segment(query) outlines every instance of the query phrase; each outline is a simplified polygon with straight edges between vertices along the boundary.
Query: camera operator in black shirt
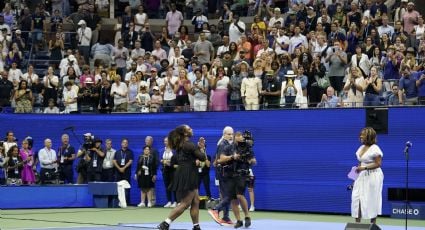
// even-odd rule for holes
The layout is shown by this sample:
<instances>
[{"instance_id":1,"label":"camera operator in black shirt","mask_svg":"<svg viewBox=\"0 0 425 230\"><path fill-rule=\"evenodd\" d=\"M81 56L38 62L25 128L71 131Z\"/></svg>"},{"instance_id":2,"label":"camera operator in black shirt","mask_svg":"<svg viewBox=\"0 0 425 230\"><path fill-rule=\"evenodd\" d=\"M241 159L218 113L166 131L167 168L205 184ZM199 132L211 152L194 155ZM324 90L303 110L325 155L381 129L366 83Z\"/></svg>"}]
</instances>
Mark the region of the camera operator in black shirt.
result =
<instances>
[{"instance_id":1,"label":"camera operator in black shirt","mask_svg":"<svg viewBox=\"0 0 425 230\"><path fill-rule=\"evenodd\" d=\"M105 150L101 147L102 141L102 140L96 138L94 141L94 145L93 148L91 148L87 157L88 162L89 160L88 171L88 180L89 182L94 181L101 181L102 177L102 168L103 162L105 155Z\"/></svg>"},{"instance_id":2,"label":"camera operator in black shirt","mask_svg":"<svg viewBox=\"0 0 425 230\"><path fill-rule=\"evenodd\" d=\"M251 165L256 164L255 156L252 147L253 142L251 134L248 130L243 133L237 131L234 139L234 143L226 147L218 159L218 163L222 165L223 179L220 183L224 183L224 187L226 187L227 196L231 199L232 209L237 220L237 221L234 227L238 228L243 226L238 205L240 203L245 216L245 227L249 227L251 224L251 219L249 215L247 200L244 195L249 177L249 169Z\"/></svg>"}]
</instances>

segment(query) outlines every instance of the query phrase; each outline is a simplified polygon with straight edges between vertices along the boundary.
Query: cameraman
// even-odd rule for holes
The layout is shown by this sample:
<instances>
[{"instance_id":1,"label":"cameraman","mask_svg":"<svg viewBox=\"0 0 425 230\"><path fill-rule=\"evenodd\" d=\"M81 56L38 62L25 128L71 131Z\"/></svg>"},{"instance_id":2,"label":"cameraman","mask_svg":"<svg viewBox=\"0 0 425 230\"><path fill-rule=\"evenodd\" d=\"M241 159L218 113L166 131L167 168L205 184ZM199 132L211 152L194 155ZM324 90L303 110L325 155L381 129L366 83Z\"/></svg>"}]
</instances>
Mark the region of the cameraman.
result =
<instances>
[{"instance_id":1,"label":"cameraman","mask_svg":"<svg viewBox=\"0 0 425 230\"><path fill-rule=\"evenodd\" d=\"M246 189L250 165L255 164L256 160L251 147L252 145L250 141L252 136L247 131L243 135L240 131L235 134L234 143L226 147L220 155L218 162L219 164L223 165L223 179L224 187L226 187L227 196L231 199L232 209L237 220L237 221L234 227L238 228L243 226L238 205L240 203L245 216L245 227L249 227L251 224L251 219L249 215L247 202L244 194Z\"/></svg>"},{"instance_id":2,"label":"cameraman","mask_svg":"<svg viewBox=\"0 0 425 230\"><path fill-rule=\"evenodd\" d=\"M102 177L102 169L103 163L105 156L105 151L101 146L102 142L103 141L99 139L95 139L93 148L91 148L88 155L87 154L87 159L89 163L88 170L88 180L89 182L94 181L101 181Z\"/></svg>"},{"instance_id":3,"label":"cameraman","mask_svg":"<svg viewBox=\"0 0 425 230\"><path fill-rule=\"evenodd\" d=\"M86 184L88 180L88 176L89 158L90 151L94 146L94 137L90 134L92 133L87 133L85 134L84 135L84 142L77 154L77 158L80 158L76 168L77 174L78 172L77 184Z\"/></svg>"},{"instance_id":4,"label":"cameraman","mask_svg":"<svg viewBox=\"0 0 425 230\"><path fill-rule=\"evenodd\" d=\"M72 184L74 183L73 172L73 167L72 169L73 162L76 157L75 151L74 147L69 144L69 138L68 134L63 134L61 138L62 144L62 145L58 150L59 165L60 171L60 180L64 182L66 184Z\"/></svg>"}]
</instances>

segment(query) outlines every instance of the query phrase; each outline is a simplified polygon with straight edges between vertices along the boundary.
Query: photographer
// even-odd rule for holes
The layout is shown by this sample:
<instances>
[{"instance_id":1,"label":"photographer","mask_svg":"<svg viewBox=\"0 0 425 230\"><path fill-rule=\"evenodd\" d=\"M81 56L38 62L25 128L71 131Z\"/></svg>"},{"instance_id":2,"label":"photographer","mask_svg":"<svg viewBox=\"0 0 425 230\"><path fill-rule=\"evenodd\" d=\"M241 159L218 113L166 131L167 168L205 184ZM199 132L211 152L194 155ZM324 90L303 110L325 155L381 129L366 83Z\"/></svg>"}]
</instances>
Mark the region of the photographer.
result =
<instances>
[{"instance_id":1,"label":"photographer","mask_svg":"<svg viewBox=\"0 0 425 230\"><path fill-rule=\"evenodd\" d=\"M77 158L80 158L76 168L76 170L78 173L77 184L86 184L88 180L88 176L89 160L90 149L94 148L94 137L90 134L92 133L87 133L85 134L84 135L84 142L77 154Z\"/></svg>"},{"instance_id":2,"label":"photographer","mask_svg":"<svg viewBox=\"0 0 425 230\"><path fill-rule=\"evenodd\" d=\"M68 134L63 134L61 138L62 144L62 145L58 150L59 165L60 171L60 180L64 182L66 184L72 184L74 183L73 174L73 167L72 169L73 162L76 157L75 150L75 148L70 145L69 142L69 138Z\"/></svg>"},{"instance_id":3,"label":"photographer","mask_svg":"<svg viewBox=\"0 0 425 230\"><path fill-rule=\"evenodd\" d=\"M94 142L94 146L90 149L89 153L86 158L89 163L88 170L88 181L101 181L102 175L102 167L105 156L105 151L101 146L102 142L103 141L99 139L95 139Z\"/></svg>"},{"instance_id":4,"label":"photographer","mask_svg":"<svg viewBox=\"0 0 425 230\"><path fill-rule=\"evenodd\" d=\"M40 163L41 170L40 171L40 176L41 184L46 184L46 182L50 181L50 182L55 179L55 175L57 172L57 158L56 151L50 147L52 147L52 142L49 138L44 140L44 145L45 147L38 152Z\"/></svg>"},{"instance_id":5,"label":"photographer","mask_svg":"<svg viewBox=\"0 0 425 230\"><path fill-rule=\"evenodd\" d=\"M251 224L251 219L249 215L247 202L244 195L249 177L249 173L250 165L257 163L252 149L252 137L250 131L245 131L244 133L238 132L235 134L234 143L226 147L217 161L219 164L223 165L223 180L221 181L226 189L227 197L231 198L232 209L237 220L237 221L234 227L238 228L243 226L238 205L239 202L245 215L245 227L249 227ZM218 216L213 215L214 220L215 220Z\"/></svg>"}]
</instances>

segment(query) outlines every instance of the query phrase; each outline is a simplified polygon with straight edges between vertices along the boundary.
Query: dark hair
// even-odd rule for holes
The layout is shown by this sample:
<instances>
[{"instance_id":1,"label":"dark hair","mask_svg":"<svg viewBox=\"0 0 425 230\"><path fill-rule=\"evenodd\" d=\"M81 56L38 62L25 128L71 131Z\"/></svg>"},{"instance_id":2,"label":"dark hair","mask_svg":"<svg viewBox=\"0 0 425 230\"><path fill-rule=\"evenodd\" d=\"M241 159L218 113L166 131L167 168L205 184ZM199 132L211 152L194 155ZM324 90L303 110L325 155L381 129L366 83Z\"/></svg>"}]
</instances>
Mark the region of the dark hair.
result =
<instances>
[{"instance_id":1,"label":"dark hair","mask_svg":"<svg viewBox=\"0 0 425 230\"><path fill-rule=\"evenodd\" d=\"M168 137L170 148L176 150L180 150L182 147L184 142L186 131L186 125L180 125L170 132L169 132Z\"/></svg>"},{"instance_id":2,"label":"dark hair","mask_svg":"<svg viewBox=\"0 0 425 230\"><path fill-rule=\"evenodd\" d=\"M17 145L14 145L10 147L7 153L7 156L12 157L12 153L16 147L17 150L18 149L19 152L19 149ZM19 157L19 154L18 155Z\"/></svg>"},{"instance_id":3,"label":"dark hair","mask_svg":"<svg viewBox=\"0 0 425 230\"><path fill-rule=\"evenodd\" d=\"M375 130L371 127L366 127L361 130L362 131L360 132L365 134L364 145L368 145L369 146L377 143L377 135Z\"/></svg>"},{"instance_id":4,"label":"dark hair","mask_svg":"<svg viewBox=\"0 0 425 230\"><path fill-rule=\"evenodd\" d=\"M22 84L25 83L26 83L26 89L28 89L28 82L26 80L22 80L19 82L18 89L18 90L22 89Z\"/></svg>"}]
</instances>

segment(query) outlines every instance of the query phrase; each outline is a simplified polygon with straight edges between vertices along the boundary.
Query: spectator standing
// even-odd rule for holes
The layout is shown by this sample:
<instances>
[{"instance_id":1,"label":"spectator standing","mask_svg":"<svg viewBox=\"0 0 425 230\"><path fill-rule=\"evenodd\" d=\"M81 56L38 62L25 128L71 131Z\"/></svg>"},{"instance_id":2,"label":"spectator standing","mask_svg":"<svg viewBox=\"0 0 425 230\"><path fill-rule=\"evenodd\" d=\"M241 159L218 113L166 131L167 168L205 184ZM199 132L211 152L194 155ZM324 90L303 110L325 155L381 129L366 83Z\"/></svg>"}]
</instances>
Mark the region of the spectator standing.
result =
<instances>
[{"instance_id":1,"label":"spectator standing","mask_svg":"<svg viewBox=\"0 0 425 230\"><path fill-rule=\"evenodd\" d=\"M262 83L262 88L261 95L263 98L264 108L270 109L274 109L279 108L280 97L281 91L281 82L279 82L276 76L276 73L272 70L270 70L265 74L266 76Z\"/></svg>"},{"instance_id":2,"label":"spectator standing","mask_svg":"<svg viewBox=\"0 0 425 230\"><path fill-rule=\"evenodd\" d=\"M235 42L236 44L238 40L241 36L241 35L245 33L246 26L244 22L239 20L239 16L240 15L236 14L233 16L233 20L229 27L229 38L230 42Z\"/></svg>"},{"instance_id":3,"label":"spectator standing","mask_svg":"<svg viewBox=\"0 0 425 230\"><path fill-rule=\"evenodd\" d=\"M105 155L102 166L102 181L109 182L115 181L114 180L114 168L113 161L115 157L116 150L112 148L112 140L110 139L106 139L105 144L106 148L105 153Z\"/></svg>"},{"instance_id":4,"label":"spectator standing","mask_svg":"<svg viewBox=\"0 0 425 230\"><path fill-rule=\"evenodd\" d=\"M113 48L112 56L117 66L117 74L119 74L120 75L122 79L121 80L123 81L127 71L126 65L126 61L129 56L129 52L127 48L125 47L124 46L124 41L123 39L119 39L118 42L118 46Z\"/></svg>"},{"instance_id":5,"label":"spectator standing","mask_svg":"<svg viewBox=\"0 0 425 230\"><path fill-rule=\"evenodd\" d=\"M121 82L121 77L116 76L114 79L114 83L112 85L111 92L111 96L115 97L114 98L114 112L127 112L128 101L127 97L128 89L126 84Z\"/></svg>"},{"instance_id":6,"label":"spectator standing","mask_svg":"<svg viewBox=\"0 0 425 230\"><path fill-rule=\"evenodd\" d=\"M182 13L176 9L176 5L175 3L171 3L171 7L169 12L167 14L165 19L166 21L166 25L168 29L169 35L172 36L175 34L183 23L184 19Z\"/></svg>"},{"instance_id":7,"label":"spectator standing","mask_svg":"<svg viewBox=\"0 0 425 230\"><path fill-rule=\"evenodd\" d=\"M164 150L161 161L162 166L163 179L166 192L167 200L168 201L164 207L167 208L173 208L177 205L176 198L176 192L171 190L170 186L173 180L175 170L172 164L171 160L174 154L168 143L168 137L164 138L164 146L165 144ZM174 203L173 200L173 196L174 198Z\"/></svg>"},{"instance_id":8,"label":"spectator standing","mask_svg":"<svg viewBox=\"0 0 425 230\"><path fill-rule=\"evenodd\" d=\"M51 97L56 103L58 94L57 93L57 89L59 85L59 80L58 76L54 75L54 71L52 66L50 66L47 71L47 75L43 78L44 88L43 99L44 97L44 107L47 107L48 105L48 101Z\"/></svg>"},{"instance_id":9,"label":"spectator standing","mask_svg":"<svg viewBox=\"0 0 425 230\"><path fill-rule=\"evenodd\" d=\"M365 80L365 87L363 91L365 92L364 100L363 105L366 106L379 106L380 104L380 100L379 96L381 92L382 88L382 80L379 76L377 67L373 66L370 70L370 76L368 76Z\"/></svg>"},{"instance_id":10,"label":"spectator standing","mask_svg":"<svg viewBox=\"0 0 425 230\"><path fill-rule=\"evenodd\" d=\"M33 97L32 92L28 85L27 81L23 80L22 79L19 83L17 90L15 92L14 98L16 105L15 113L31 113L32 111L32 105Z\"/></svg>"},{"instance_id":11,"label":"spectator standing","mask_svg":"<svg viewBox=\"0 0 425 230\"><path fill-rule=\"evenodd\" d=\"M164 96L163 99L163 108L164 112L173 112L176 101L176 94L174 93L174 89L176 82L177 84L178 78L175 76L173 76L173 67L168 67L167 70L166 75L164 79L164 83L160 88Z\"/></svg>"},{"instance_id":12,"label":"spectator standing","mask_svg":"<svg viewBox=\"0 0 425 230\"><path fill-rule=\"evenodd\" d=\"M35 13L32 17L31 32L32 36L33 46L34 46L36 51L43 47L43 35L45 19L44 12L39 8L41 7L36 7L35 9Z\"/></svg>"},{"instance_id":13,"label":"spectator standing","mask_svg":"<svg viewBox=\"0 0 425 230\"><path fill-rule=\"evenodd\" d=\"M28 139L23 139L22 144L19 154L23 162L23 166L21 173L22 183L25 184L34 184L35 182L35 174L33 170L34 164L34 154L29 145Z\"/></svg>"},{"instance_id":14,"label":"spectator standing","mask_svg":"<svg viewBox=\"0 0 425 230\"><path fill-rule=\"evenodd\" d=\"M97 43L99 38L100 27L102 20L102 19L98 14L95 9L93 5L90 5L88 9L89 9L88 13L84 18L87 24L87 28L88 26L90 28L92 32L91 43L90 42L91 45Z\"/></svg>"},{"instance_id":15,"label":"spectator standing","mask_svg":"<svg viewBox=\"0 0 425 230\"><path fill-rule=\"evenodd\" d=\"M333 45L335 45L333 47L329 48L330 52L327 57L325 61L329 63L329 76L331 83L331 84L337 92L338 94L343 88L343 81L345 74L345 66L347 63L347 54L341 49L339 41L334 41Z\"/></svg>"},{"instance_id":16,"label":"spectator standing","mask_svg":"<svg viewBox=\"0 0 425 230\"><path fill-rule=\"evenodd\" d=\"M0 80L0 108L7 107L11 105L11 99L13 94L14 86L12 82L8 80L8 72L4 70L1 74L2 76L2 78Z\"/></svg>"},{"instance_id":17,"label":"spectator standing","mask_svg":"<svg viewBox=\"0 0 425 230\"><path fill-rule=\"evenodd\" d=\"M40 165L41 169L40 172L40 176L41 184L46 184L47 180L52 179L53 174L56 172L58 166L57 163L57 157L56 152L52 147L52 141L49 139L45 139L44 142L44 148L39 151L38 153L38 157L40 161Z\"/></svg>"},{"instance_id":18,"label":"spectator standing","mask_svg":"<svg viewBox=\"0 0 425 230\"><path fill-rule=\"evenodd\" d=\"M364 98L363 94L365 87L366 89L365 84L364 77L363 77L359 68L355 66L350 67L350 72L348 76L344 87L344 92L345 90L347 94L347 98L345 102L348 107L359 107L363 106L363 102Z\"/></svg>"},{"instance_id":19,"label":"spectator standing","mask_svg":"<svg viewBox=\"0 0 425 230\"><path fill-rule=\"evenodd\" d=\"M400 104L413 105L417 105L418 101L418 95L417 80L421 78L421 76L425 73L424 71L418 72L412 72L410 67L406 65L401 68L401 72L402 76L399 81L399 100ZM403 97L403 96L405 95L405 101Z\"/></svg>"},{"instance_id":20,"label":"spectator standing","mask_svg":"<svg viewBox=\"0 0 425 230\"><path fill-rule=\"evenodd\" d=\"M216 68L216 76L211 76L210 74L209 82L210 80L211 90L211 95L210 100L211 110L214 111L227 111L228 109L228 102L227 100L229 84L230 80L228 76L227 77L223 67L219 66L218 68L217 66L217 62L215 62L212 67L212 69Z\"/></svg>"},{"instance_id":21,"label":"spectator standing","mask_svg":"<svg viewBox=\"0 0 425 230\"><path fill-rule=\"evenodd\" d=\"M414 11L415 5L415 3L413 2L409 2L407 5L407 12L406 12L402 15L403 27L404 31L411 35L415 25L417 25L418 21L418 17L421 15L415 10Z\"/></svg>"},{"instance_id":22,"label":"spectator standing","mask_svg":"<svg viewBox=\"0 0 425 230\"><path fill-rule=\"evenodd\" d=\"M198 57L198 60L200 64L208 63L212 62L212 60L214 56L214 48L211 42L207 40L206 41L206 36L204 32L201 32L199 35L199 41L195 43L194 50L194 55Z\"/></svg>"},{"instance_id":23,"label":"spectator standing","mask_svg":"<svg viewBox=\"0 0 425 230\"><path fill-rule=\"evenodd\" d=\"M18 66L16 62L12 62L11 64L11 68L9 70L8 76L8 80L12 82L14 86L15 90L17 88L19 83L22 78L23 75L21 70L18 68L16 67Z\"/></svg>"},{"instance_id":24,"label":"spectator standing","mask_svg":"<svg viewBox=\"0 0 425 230\"><path fill-rule=\"evenodd\" d=\"M143 29L143 28L148 21L148 15L144 12L144 8L143 5L141 5L138 7L138 11L134 17L135 31L137 31L137 32Z\"/></svg>"},{"instance_id":25,"label":"spectator standing","mask_svg":"<svg viewBox=\"0 0 425 230\"><path fill-rule=\"evenodd\" d=\"M80 20L77 24L81 27L77 29L77 35L78 45L80 53L84 56L85 63L89 63L90 49L91 42L92 36L92 31L90 27L87 27L86 21L84 20Z\"/></svg>"},{"instance_id":26,"label":"spectator standing","mask_svg":"<svg viewBox=\"0 0 425 230\"><path fill-rule=\"evenodd\" d=\"M256 77L253 73L254 72L248 72L248 77L243 79L242 81L241 88L241 94L244 104L246 110L259 110L259 106L260 102L259 100L262 89L262 84L261 79Z\"/></svg>"},{"instance_id":27,"label":"spectator standing","mask_svg":"<svg viewBox=\"0 0 425 230\"><path fill-rule=\"evenodd\" d=\"M194 97L194 111L207 111L208 101L208 95L209 89L208 80L202 76L202 70L200 69L195 69L194 71L196 78L192 83L191 93Z\"/></svg>"}]
</instances>

